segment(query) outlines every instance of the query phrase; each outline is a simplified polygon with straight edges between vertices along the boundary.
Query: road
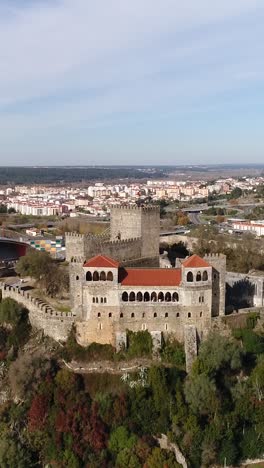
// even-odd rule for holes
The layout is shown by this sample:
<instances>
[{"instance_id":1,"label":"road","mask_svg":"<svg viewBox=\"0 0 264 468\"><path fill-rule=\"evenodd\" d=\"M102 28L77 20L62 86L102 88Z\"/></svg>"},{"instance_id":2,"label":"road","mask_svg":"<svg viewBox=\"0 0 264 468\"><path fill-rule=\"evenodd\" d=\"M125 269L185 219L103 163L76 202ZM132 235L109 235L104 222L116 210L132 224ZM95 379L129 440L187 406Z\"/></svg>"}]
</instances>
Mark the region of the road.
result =
<instances>
[{"instance_id":1,"label":"road","mask_svg":"<svg viewBox=\"0 0 264 468\"><path fill-rule=\"evenodd\" d=\"M188 216L192 224L197 225L202 224L202 222L200 217L200 213L194 212L190 212L189 211Z\"/></svg>"}]
</instances>

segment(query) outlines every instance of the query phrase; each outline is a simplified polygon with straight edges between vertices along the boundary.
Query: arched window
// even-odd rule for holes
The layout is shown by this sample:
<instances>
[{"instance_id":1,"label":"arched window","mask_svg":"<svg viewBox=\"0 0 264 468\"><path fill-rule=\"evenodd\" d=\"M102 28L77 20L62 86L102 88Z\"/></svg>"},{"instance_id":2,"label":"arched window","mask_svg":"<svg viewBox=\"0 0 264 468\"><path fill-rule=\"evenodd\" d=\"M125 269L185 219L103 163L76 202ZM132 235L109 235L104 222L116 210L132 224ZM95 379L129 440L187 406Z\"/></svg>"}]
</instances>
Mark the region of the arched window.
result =
<instances>
[{"instance_id":1,"label":"arched window","mask_svg":"<svg viewBox=\"0 0 264 468\"><path fill-rule=\"evenodd\" d=\"M204 281L208 281L208 272L206 271L204 271L202 276L202 280Z\"/></svg>"},{"instance_id":2,"label":"arched window","mask_svg":"<svg viewBox=\"0 0 264 468\"><path fill-rule=\"evenodd\" d=\"M141 292L138 292L137 295L137 300L138 302L142 302L143 300L143 296Z\"/></svg>"},{"instance_id":3,"label":"arched window","mask_svg":"<svg viewBox=\"0 0 264 468\"><path fill-rule=\"evenodd\" d=\"M127 292L123 292L122 295L122 301L127 302L128 302L128 293Z\"/></svg>"},{"instance_id":4,"label":"arched window","mask_svg":"<svg viewBox=\"0 0 264 468\"><path fill-rule=\"evenodd\" d=\"M143 311L142 316L143 319L145 317L145 313Z\"/></svg>"},{"instance_id":5,"label":"arched window","mask_svg":"<svg viewBox=\"0 0 264 468\"><path fill-rule=\"evenodd\" d=\"M102 296L100 302L103 303L104 301L103 297Z\"/></svg>"},{"instance_id":6,"label":"arched window","mask_svg":"<svg viewBox=\"0 0 264 468\"><path fill-rule=\"evenodd\" d=\"M178 302L179 300L179 296L177 292L174 292L172 296L172 301L174 302Z\"/></svg>"},{"instance_id":7,"label":"arched window","mask_svg":"<svg viewBox=\"0 0 264 468\"><path fill-rule=\"evenodd\" d=\"M191 318L191 313L189 311L188 315L188 318Z\"/></svg>"},{"instance_id":8,"label":"arched window","mask_svg":"<svg viewBox=\"0 0 264 468\"><path fill-rule=\"evenodd\" d=\"M113 274L110 270L107 274L107 281L113 281Z\"/></svg>"},{"instance_id":9,"label":"arched window","mask_svg":"<svg viewBox=\"0 0 264 468\"><path fill-rule=\"evenodd\" d=\"M151 302L157 302L157 296L156 292L152 292L151 295Z\"/></svg>"},{"instance_id":10,"label":"arched window","mask_svg":"<svg viewBox=\"0 0 264 468\"><path fill-rule=\"evenodd\" d=\"M79 276L77 274L76 278L77 282L79 280Z\"/></svg>"},{"instance_id":11,"label":"arched window","mask_svg":"<svg viewBox=\"0 0 264 468\"><path fill-rule=\"evenodd\" d=\"M168 316L168 312L165 313L165 318L169 317Z\"/></svg>"},{"instance_id":12,"label":"arched window","mask_svg":"<svg viewBox=\"0 0 264 468\"><path fill-rule=\"evenodd\" d=\"M95 298L94 296L92 300L93 302L94 304L95 302Z\"/></svg>"},{"instance_id":13,"label":"arched window","mask_svg":"<svg viewBox=\"0 0 264 468\"><path fill-rule=\"evenodd\" d=\"M86 281L92 281L92 275L90 271L89 270L86 274Z\"/></svg>"},{"instance_id":14,"label":"arched window","mask_svg":"<svg viewBox=\"0 0 264 468\"><path fill-rule=\"evenodd\" d=\"M148 292L145 292L144 295L144 302L149 302L150 300L150 296Z\"/></svg>"},{"instance_id":15,"label":"arched window","mask_svg":"<svg viewBox=\"0 0 264 468\"><path fill-rule=\"evenodd\" d=\"M123 313L120 313L120 318L123 318Z\"/></svg>"},{"instance_id":16,"label":"arched window","mask_svg":"<svg viewBox=\"0 0 264 468\"><path fill-rule=\"evenodd\" d=\"M202 310L200 313L200 317L202 317Z\"/></svg>"},{"instance_id":17,"label":"arched window","mask_svg":"<svg viewBox=\"0 0 264 468\"><path fill-rule=\"evenodd\" d=\"M163 302L164 300L164 296L163 292L160 292L158 295L158 302Z\"/></svg>"},{"instance_id":18,"label":"arched window","mask_svg":"<svg viewBox=\"0 0 264 468\"><path fill-rule=\"evenodd\" d=\"M165 295L165 302L171 302L171 293L167 292Z\"/></svg>"},{"instance_id":19,"label":"arched window","mask_svg":"<svg viewBox=\"0 0 264 468\"><path fill-rule=\"evenodd\" d=\"M103 270L100 274L100 281L106 281L106 274Z\"/></svg>"},{"instance_id":20,"label":"arched window","mask_svg":"<svg viewBox=\"0 0 264 468\"><path fill-rule=\"evenodd\" d=\"M202 277L201 278L201 273L202 272L198 271L196 277L196 281L199 282L201 281Z\"/></svg>"},{"instance_id":21,"label":"arched window","mask_svg":"<svg viewBox=\"0 0 264 468\"><path fill-rule=\"evenodd\" d=\"M112 317L112 313L110 313L108 315L110 319Z\"/></svg>"},{"instance_id":22,"label":"arched window","mask_svg":"<svg viewBox=\"0 0 264 468\"><path fill-rule=\"evenodd\" d=\"M135 300L135 293L134 292L130 292L129 296L129 300L130 302L134 302Z\"/></svg>"},{"instance_id":23,"label":"arched window","mask_svg":"<svg viewBox=\"0 0 264 468\"><path fill-rule=\"evenodd\" d=\"M190 270L187 274L187 282L193 282L193 274Z\"/></svg>"},{"instance_id":24,"label":"arched window","mask_svg":"<svg viewBox=\"0 0 264 468\"><path fill-rule=\"evenodd\" d=\"M180 315L179 312L177 312L176 315L177 319Z\"/></svg>"},{"instance_id":25,"label":"arched window","mask_svg":"<svg viewBox=\"0 0 264 468\"><path fill-rule=\"evenodd\" d=\"M93 281L99 281L99 274L96 270L93 274Z\"/></svg>"},{"instance_id":26,"label":"arched window","mask_svg":"<svg viewBox=\"0 0 264 468\"><path fill-rule=\"evenodd\" d=\"M155 312L153 316L154 316L155 319L157 317L157 313Z\"/></svg>"},{"instance_id":27,"label":"arched window","mask_svg":"<svg viewBox=\"0 0 264 468\"><path fill-rule=\"evenodd\" d=\"M98 319L99 318L101 317L101 313L99 312L97 315Z\"/></svg>"},{"instance_id":28,"label":"arched window","mask_svg":"<svg viewBox=\"0 0 264 468\"><path fill-rule=\"evenodd\" d=\"M131 318L134 318L135 316L135 314L133 313L131 313Z\"/></svg>"},{"instance_id":29,"label":"arched window","mask_svg":"<svg viewBox=\"0 0 264 468\"><path fill-rule=\"evenodd\" d=\"M107 298L105 296L104 300L104 303L107 303Z\"/></svg>"},{"instance_id":30,"label":"arched window","mask_svg":"<svg viewBox=\"0 0 264 468\"><path fill-rule=\"evenodd\" d=\"M100 302L98 301L98 297L96 297L96 303Z\"/></svg>"}]
</instances>

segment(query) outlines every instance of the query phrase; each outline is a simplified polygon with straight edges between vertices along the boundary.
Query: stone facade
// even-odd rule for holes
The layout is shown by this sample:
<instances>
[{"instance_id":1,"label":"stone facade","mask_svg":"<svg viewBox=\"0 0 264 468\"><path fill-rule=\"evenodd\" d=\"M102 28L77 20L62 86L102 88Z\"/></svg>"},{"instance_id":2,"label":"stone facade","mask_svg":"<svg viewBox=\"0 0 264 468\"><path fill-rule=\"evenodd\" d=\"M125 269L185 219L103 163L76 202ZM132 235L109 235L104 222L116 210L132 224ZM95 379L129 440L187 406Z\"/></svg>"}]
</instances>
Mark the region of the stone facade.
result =
<instances>
[{"instance_id":1,"label":"stone facade","mask_svg":"<svg viewBox=\"0 0 264 468\"><path fill-rule=\"evenodd\" d=\"M124 264L131 265L138 265L159 266L159 236L160 232L159 207L153 206L142 207L132 206L125 207L113 206L111 209L110 232L110 238L104 236L82 235L75 233L66 233L66 259L69 263L73 258L82 257L83 261L98 253L104 252L104 254L116 259Z\"/></svg>"},{"instance_id":2,"label":"stone facade","mask_svg":"<svg viewBox=\"0 0 264 468\"><path fill-rule=\"evenodd\" d=\"M77 319L77 340L81 345L85 346L94 341L102 343L116 344L116 336L126 332L127 329L134 331L147 330L151 333L160 332L166 337L173 335L179 342L184 342L185 330L186 325L195 327L198 336L201 340L210 329L212 316L216 314L216 309L213 303L213 292L216 288L213 275L214 268L206 261L200 260L202 266L185 267L183 260L180 268L163 269L125 268L119 265L105 264L106 256L98 256L93 259L91 265L95 262L97 266L90 266L89 260L85 265L80 259L72 262L70 266L71 274L70 282L72 301L72 310ZM134 283L129 285L129 278L132 274ZM148 278L154 275L154 285ZM219 307L218 315L222 312ZM219 276L216 283L219 284ZM221 272L219 272L221 282Z\"/></svg>"}]
</instances>

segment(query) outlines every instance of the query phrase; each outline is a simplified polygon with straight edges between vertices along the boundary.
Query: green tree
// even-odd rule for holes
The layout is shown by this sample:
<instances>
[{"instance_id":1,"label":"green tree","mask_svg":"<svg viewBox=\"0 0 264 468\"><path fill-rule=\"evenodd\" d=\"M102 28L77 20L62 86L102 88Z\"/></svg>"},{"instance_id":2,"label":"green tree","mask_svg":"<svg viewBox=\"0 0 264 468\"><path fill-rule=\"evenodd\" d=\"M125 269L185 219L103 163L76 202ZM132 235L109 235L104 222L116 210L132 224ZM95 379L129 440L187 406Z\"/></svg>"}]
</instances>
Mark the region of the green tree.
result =
<instances>
[{"instance_id":1,"label":"green tree","mask_svg":"<svg viewBox=\"0 0 264 468\"><path fill-rule=\"evenodd\" d=\"M232 341L228 338L216 333L211 333L207 339L202 343L199 351L199 355L198 362L195 366L196 371L198 366L202 372L214 375L219 371L225 369L240 369L242 365L241 360L241 350L238 344L234 341Z\"/></svg>"},{"instance_id":2,"label":"green tree","mask_svg":"<svg viewBox=\"0 0 264 468\"><path fill-rule=\"evenodd\" d=\"M15 438L14 434L6 434L1 434L0 443L0 466L4 468L12 468L16 467L23 468L30 468L36 466L36 460L33 459L32 453L19 442Z\"/></svg>"},{"instance_id":3,"label":"green tree","mask_svg":"<svg viewBox=\"0 0 264 468\"><path fill-rule=\"evenodd\" d=\"M205 374L201 374L196 376L192 376L186 380L185 385L185 396L187 401L190 405L193 412L198 413L204 415L212 415L217 411L219 404L217 396L217 389L215 383Z\"/></svg>"},{"instance_id":4,"label":"green tree","mask_svg":"<svg viewBox=\"0 0 264 468\"><path fill-rule=\"evenodd\" d=\"M250 379L254 392L255 395L259 402L260 401L264 401L264 356L261 356L259 359L257 364L253 371L251 376Z\"/></svg>"},{"instance_id":5,"label":"green tree","mask_svg":"<svg viewBox=\"0 0 264 468\"><path fill-rule=\"evenodd\" d=\"M16 271L21 277L29 276L35 279L46 291L52 297L57 295L64 290L68 290L69 286L69 275L67 270L61 266L61 267L53 260L47 252L42 252L35 250L29 250L26 255L20 258L16 266Z\"/></svg>"},{"instance_id":6,"label":"green tree","mask_svg":"<svg viewBox=\"0 0 264 468\"><path fill-rule=\"evenodd\" d=\"M108 446L111 452L112 452L116 454L123 450L124 449L129 449L133 448L136 444L138 439L137 438L134 434L130 434L126 427L122 426L119 426L111 433Z\"/></svg>"},{"instance_id":7,"label":"green tree","mask_svg":"<svg viewBox=\"0 0 264 468\"><path fill-rule=\"evenodd\" d=\"M175 458L175 456L172 452L163 450L157 447L155 447L152 451L151 455L148 458L146 462L146 468L180 468L181 465L178 464Z\"/></svg>"},{"instance_id":8,"label":"green tree","mask_svg":"<svg viewBox=\"0 0 264 468\"><path fill-rule=\"evenodd\" d=\"M135 453L131 449L127 448L125 448L119 452L116 459L116 467L121 468L127 467L128 468L141 468L141 464L138 458Z\"/></svg>"}]
</instances>

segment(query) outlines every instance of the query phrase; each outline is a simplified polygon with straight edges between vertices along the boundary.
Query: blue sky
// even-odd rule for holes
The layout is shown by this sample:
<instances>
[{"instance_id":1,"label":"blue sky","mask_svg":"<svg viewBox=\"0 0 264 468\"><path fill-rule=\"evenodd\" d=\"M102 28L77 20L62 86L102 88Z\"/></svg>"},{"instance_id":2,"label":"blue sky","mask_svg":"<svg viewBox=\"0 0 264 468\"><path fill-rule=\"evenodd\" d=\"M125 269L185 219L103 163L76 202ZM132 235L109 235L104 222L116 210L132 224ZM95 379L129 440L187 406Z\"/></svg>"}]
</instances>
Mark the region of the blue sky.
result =
<instances>
[{"instance_id":1,"label":"blue sky","mask_svg":"<svg viewBox=\"0 0 264 468\"><path fill-rule=\"evenodd\" d=\"M132 0L0 0L0 165L63 164L153 164L256 163L264 162L264 0L223 0L216 2L209 0Z\"/></svg>"}]
</instances>

